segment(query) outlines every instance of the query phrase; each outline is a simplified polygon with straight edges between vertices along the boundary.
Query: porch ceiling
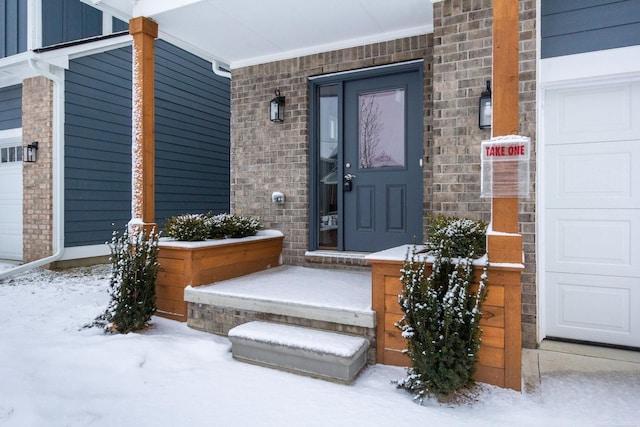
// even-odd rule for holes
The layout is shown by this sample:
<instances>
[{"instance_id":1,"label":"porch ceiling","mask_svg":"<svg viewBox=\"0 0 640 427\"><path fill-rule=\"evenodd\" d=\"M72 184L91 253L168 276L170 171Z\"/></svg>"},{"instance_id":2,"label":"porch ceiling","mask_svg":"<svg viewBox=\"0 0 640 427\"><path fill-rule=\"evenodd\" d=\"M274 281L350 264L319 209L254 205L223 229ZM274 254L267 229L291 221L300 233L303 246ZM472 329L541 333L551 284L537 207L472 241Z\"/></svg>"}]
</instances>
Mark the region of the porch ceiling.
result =
<instances>
[{"instance_id":1,"label":"porch ceiling","mask_svg":"<svg viewBox=\"0 0 640 427\"><path fill-rule=\"evenodd\" d=\"M433 28L432 0L269 0L82 0L127 21L132 17L145 16L159 23L160 37L192 50L199 55L219 62L232 69L240 67L321 52L432 32Z\"/></svg>"}]
</instances>

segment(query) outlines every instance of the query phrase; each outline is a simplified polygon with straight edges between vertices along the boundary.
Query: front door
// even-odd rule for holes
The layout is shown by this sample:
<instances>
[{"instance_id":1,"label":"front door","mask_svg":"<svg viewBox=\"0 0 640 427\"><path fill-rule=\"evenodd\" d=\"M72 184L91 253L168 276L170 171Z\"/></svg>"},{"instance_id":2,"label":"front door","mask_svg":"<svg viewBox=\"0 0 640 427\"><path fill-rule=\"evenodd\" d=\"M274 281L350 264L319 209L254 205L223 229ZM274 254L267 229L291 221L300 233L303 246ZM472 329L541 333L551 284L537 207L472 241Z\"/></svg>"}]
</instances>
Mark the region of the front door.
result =
<instances>
[{"instance_id":1,"label":"front door","mask_svg":"<svg viewBox=\"0 0 640 427\"><path fill-rule=\"evenodd\" d=\"M347 81L344 85L344 129L342 167L342 204L344 251L376 251L408 243L420 243L422 238L423 184L422 162L423 152L423 107L421 72L414 71Z\"/></svg>"}]
</instances>

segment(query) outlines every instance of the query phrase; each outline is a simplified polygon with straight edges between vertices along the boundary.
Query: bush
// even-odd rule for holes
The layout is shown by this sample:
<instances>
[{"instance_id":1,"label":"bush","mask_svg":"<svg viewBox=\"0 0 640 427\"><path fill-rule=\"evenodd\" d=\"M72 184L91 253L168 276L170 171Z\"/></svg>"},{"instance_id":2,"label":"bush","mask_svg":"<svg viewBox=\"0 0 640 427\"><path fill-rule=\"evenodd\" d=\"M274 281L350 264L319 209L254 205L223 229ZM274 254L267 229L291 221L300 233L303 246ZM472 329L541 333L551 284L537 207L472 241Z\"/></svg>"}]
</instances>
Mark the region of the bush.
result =
<instances>
[{"instance_id":1,"label":"bush","mask_svg":"<svg viewBox=\"0 0 640 427\"><path fill-rule=\"evenodd\" d=\"M397 386L412 392L419 400L432 395L441 398L472 384L481 332L479 325L482 304L486 299L486 265L476 293L470 290L474 282L473 257L485 245L478 240L485 240L486 225L474 221L438 217L432 224L430 239L427 246L434 257L431 275L426 276L426 263L417 260L415 250L405 262L401 278L403 289L399 302L405 316L396 324L402 331L402 336L409 341L406 352L413 363L406 378L397 382Z\"/></svg>"},{"instance_id":2,"label":"bush","mask_svg":"<svg viewBox=\"0 0 640 427\"><path fill-rule=\"evenodd\" d=\"M440 250L444 256L449 257L476 257L481 256L486 253L486 233L487 225L485 222L453 217L448 217L442 214L430 217L429 237L428 242L425 243L427 250L433 253Z\"/></svg>"},{"instance_id":3,"label":"bush","mask_svg":"<svg viewBox=\"0 0 640 427\"><path fill-rule=\"evenodd\" d=\"M213 215L209 213L205 215L201 214L185 214L169 218L166 223L164 231L167 236L183 241L201 241L210 238L214 239L237 238L252 236L256 234L258 230L262 228L260 221L254 218L229 214L221 214Z\"/></svg>"},{"instance_id":4,"label":"bush","mask_svg":"<svg viewBox=\"0 0 640 427\"><path fill-rule=\"evenodd\" d=\"M107 331L114 332L127 333L141 329L147 326L156 309L155 302L155 284L158 268L157 258L158 254L158 234L142 232L130 236L127 230L120 236L114 231L110 246L111 252L112 276L110 282L109 292L111 299L109 305L104 314L96 319L96 323L104 327Z\"/></svg>"},{"instance_id":5,"label":"bush","mask_svg":"<svg viewBox=\"0 0 640 427\"><path fill-rule=\"evenodd\" d=\"M210 217L210 238L223 238L227 237L234 238L241 238L255 235L258 230L262 228L260 221L254 218L229 214L221 214Z\"/></svg>"},{"instance_id":6,"label":"bush","mask_svg":"<svg viewBox=\"0 0 640 427\"><path fill-rule=\"evenodd\" d=\"M200 214L182 214L184 215L175 216L168 219L165 225L164 231L167 236L183 241L200 241L205 240L209 237L210 229L207 216Z\"/></svg>"}]
</instances>

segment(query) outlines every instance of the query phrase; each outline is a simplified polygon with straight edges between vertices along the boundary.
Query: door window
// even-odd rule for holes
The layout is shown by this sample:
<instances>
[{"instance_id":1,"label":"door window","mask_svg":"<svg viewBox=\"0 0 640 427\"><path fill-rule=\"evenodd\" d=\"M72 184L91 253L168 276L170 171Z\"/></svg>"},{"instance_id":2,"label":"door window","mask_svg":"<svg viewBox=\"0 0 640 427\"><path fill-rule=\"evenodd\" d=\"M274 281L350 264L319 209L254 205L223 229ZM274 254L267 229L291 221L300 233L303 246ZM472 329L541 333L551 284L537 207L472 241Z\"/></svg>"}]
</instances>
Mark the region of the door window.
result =
<instances>
[{"instance_id":1,"label":"door window","mask_svg":"<svg viewBox=\"0 0 640 427\"><path fill-rule=\"evenodd\" d=\"M319 248L336 249L338 245L338 137L338 85L328 85L319 87L319 138L320 146L318 176L320 185L318 193L319 199Z\"/></svg>"},{"instance_id":2,"label":"door window","mask_svg":"<svg viewBox=\"0 0 640 427\"><path fill-rule=\"evenodd\" d=\"M359 94L359 169L365 169L387 167L405 167L405 89L395 89L387 91Z\"/></svg>"}]
</instances>

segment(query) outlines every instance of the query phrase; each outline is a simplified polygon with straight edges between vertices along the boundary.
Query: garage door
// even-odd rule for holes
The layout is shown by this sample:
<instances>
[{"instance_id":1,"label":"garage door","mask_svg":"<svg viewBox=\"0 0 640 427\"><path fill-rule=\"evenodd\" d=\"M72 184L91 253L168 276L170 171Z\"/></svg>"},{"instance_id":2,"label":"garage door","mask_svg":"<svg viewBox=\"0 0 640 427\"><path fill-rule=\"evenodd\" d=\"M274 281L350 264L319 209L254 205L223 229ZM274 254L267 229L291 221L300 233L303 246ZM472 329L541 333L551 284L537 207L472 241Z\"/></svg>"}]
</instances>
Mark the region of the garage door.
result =
<instances>
[{"instance_id":1,"label":"garage door","mask_svg":"<svg viewBox=\"0 0 640 427\"><path fill-rule=\"evenodd\" d=\"M0 259L22 261L23 253L23 227L22 223L23 217L22 211L23 203L22 193L23 189L22 170L22 152L20 143L12 139L8 140L0 140Z\"/></svg>"},{"instance_id":2,"label":"garage door","mask_svg":"<svg viewBox=\"0 0 640 427\"><path fill-rule=\"evenodd\" d=\"M640 347L640 82L625 83L593 85L586 87L547 90L545 94L544 150L544 232L540 256L545 258L544 284L546 336L634 347Z\"/></svg>"}]
</instances>

